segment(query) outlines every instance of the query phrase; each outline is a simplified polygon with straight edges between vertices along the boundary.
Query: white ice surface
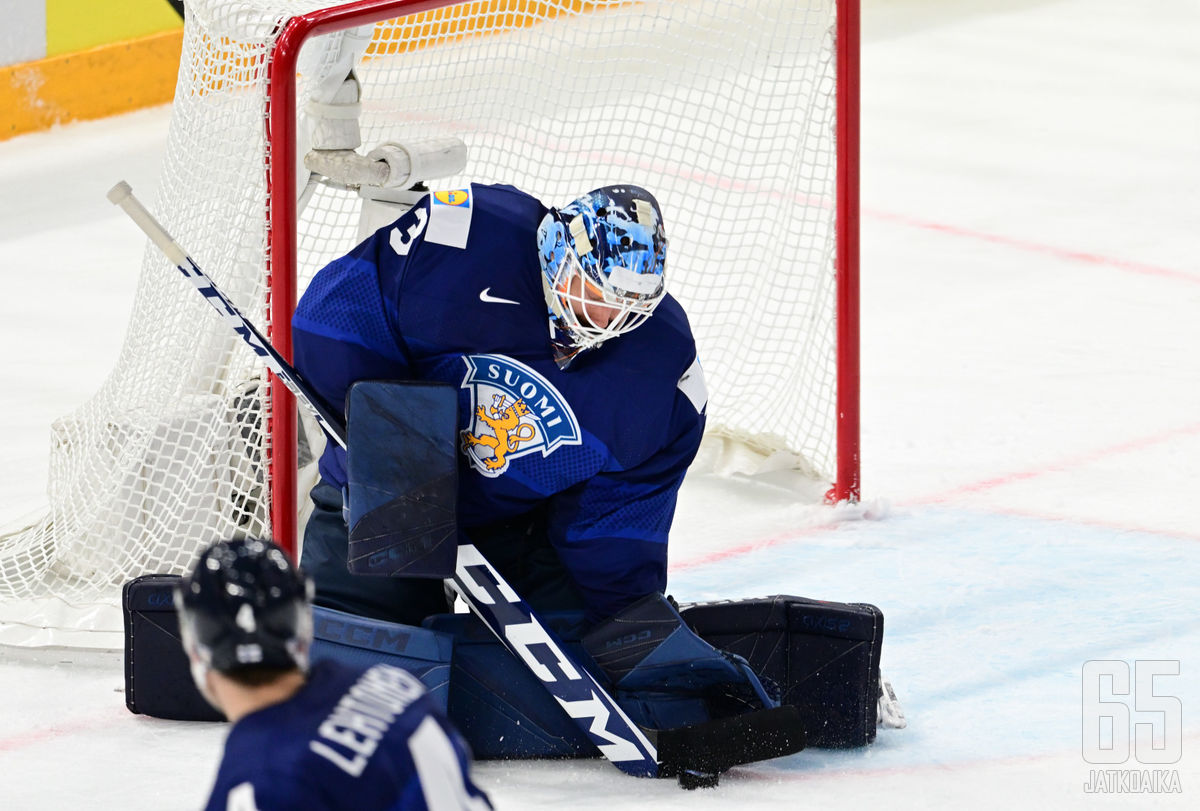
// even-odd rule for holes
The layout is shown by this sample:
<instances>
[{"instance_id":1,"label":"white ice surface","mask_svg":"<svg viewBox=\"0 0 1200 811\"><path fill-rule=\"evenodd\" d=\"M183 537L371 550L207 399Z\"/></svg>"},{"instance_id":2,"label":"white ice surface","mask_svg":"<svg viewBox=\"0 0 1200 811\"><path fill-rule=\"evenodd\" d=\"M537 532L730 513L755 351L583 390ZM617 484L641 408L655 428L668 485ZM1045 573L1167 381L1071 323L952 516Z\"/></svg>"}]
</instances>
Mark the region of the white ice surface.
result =
<instances>
[{"instance_id":1,"label":"white ice surface","mask_svg":"<svg viewBox=\"0 0 1200 811\"><path fill-rule=\"evenodd\" d=\"M899 808L1195 807L1200 789L1200 202L1200 4L1193 0L992 0L865 0L863 72L863 505L856 509L816 507L783 476L729 481L697 476L684 489L672 549L672 593L685 600L787 593L880 605L887 617L883 668L898 690L911 724L860 751L811 751L727 775L716 790L684 793L668 781L634 781L602 762L480 763L477 776L501 809ZM0 409L7 432L0 449L0 525L37 511L44 500L49 424L93 394L120 352L144 243L103 193L121 177L152 201L168 110L157 109L0 142ZM124 710L120 654L0 649L0 809L199 807L207 793L225 728L154 720ZM1157 685L1183 702L1182 795L1089 795L1082 790L1091 767L1082 757L1081 669L1089 659L1179 659L1182 675Z\"/></svg>"}]
</instances>

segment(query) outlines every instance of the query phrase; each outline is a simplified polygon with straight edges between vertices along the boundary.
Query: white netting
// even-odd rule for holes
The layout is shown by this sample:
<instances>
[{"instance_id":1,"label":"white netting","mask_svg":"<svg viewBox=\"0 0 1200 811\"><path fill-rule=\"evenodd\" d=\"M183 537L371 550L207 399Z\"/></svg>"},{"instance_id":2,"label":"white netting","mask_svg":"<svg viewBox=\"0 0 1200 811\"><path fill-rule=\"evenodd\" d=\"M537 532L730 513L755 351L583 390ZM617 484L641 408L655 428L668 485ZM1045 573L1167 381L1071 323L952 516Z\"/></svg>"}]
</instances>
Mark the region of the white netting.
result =
<instances>
[{"instance_id":1,"label":"white netting","mask_svg":"<svg viewBox=\"0 0 1200 811\"><path fill-rule=\"evenodd\" d=\"M471 181L512 183L555 205L609 183L635 182L654 191L663 208L670 244L668 287L690 314L711 394L709 430L766 449L788 449L816 474L832 480L835 464L834 238L835 4L828 0L476 0L379 24L357 70L363 86L362 152L382 142L455 135L468 145L465 174L433 182L446 189ZM112 644L121 584L141 572L180 572L202 544L218 537L269 532L269 479L264 472L266 395L259 364L187 282L150 248L120 362L98 394L77 412L55 423L49 514L34 526L0 539L0 641L87 643L53 629L96 627ZM252 322L266 327L266 58L282 20L330 4L265 0L189 0L185 39L159 198L149 207ZM300 289L318 268L354 245L361 201L352 193L319 185L300 216L298 245ZM298 100L334 60L342 33L311 40L301 53Z\"/></svg>"}]
</instances>

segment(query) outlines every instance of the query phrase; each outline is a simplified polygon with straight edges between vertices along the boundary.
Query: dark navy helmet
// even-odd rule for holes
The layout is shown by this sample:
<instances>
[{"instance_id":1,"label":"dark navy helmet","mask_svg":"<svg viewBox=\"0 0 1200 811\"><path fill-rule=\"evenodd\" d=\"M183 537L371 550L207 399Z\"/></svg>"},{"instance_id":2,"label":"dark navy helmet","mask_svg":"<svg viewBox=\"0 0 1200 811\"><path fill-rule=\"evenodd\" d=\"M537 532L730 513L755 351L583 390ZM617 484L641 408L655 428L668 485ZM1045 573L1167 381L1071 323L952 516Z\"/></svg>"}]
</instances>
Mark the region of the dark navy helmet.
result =
<instances>
[{"instance_id":1,"label":"dark navy helmet","mask_svg":"<svg viewBox=\"0 0 1200 811\"><path fill-rule=\"evenodd\" d=\"M183 577L174 594L184 645L193 663L193 675L200 687L204 671L210 669L225 673L247 668L292 669L307 670L309 649L312 638L312 582L299 571L280 547L268 540L240 539L216 542L201 553L190 573Z\"/></svg>"},{"instance_id":2,"label":"dark navy helmet","mask_svg":"<svg viewBox=\"0 0 1200 811\"><path fill-rule=\"evenodd\" d=\"M551 209L540 224L536 236L550 318L578 349L592 348L608 339L629 332L646 321L663 297L667 244L660 205L651 193L633 184L600 187L559 209Z\"/></svg>"}]
</instances>

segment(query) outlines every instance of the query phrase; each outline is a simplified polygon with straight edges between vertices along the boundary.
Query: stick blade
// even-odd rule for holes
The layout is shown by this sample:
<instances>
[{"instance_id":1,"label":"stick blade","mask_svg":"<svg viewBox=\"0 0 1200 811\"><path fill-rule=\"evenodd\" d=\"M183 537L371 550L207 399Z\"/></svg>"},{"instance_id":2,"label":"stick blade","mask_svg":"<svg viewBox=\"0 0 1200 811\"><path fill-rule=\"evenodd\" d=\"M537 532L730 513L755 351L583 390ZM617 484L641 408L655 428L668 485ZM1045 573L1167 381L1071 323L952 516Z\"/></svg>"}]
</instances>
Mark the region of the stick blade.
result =
<instances>
[{"instance_id":1,"label":"stick blade","mask_svg":"<svg viewBox=\"0 0 1200 811\"><path fill-rule=\"evenodd\" d=\"M661 777L686 776L691 780L697 775L717 775L731 767L793 754L804 749L806 737L801 716L797 707L785 705L755 711L681 728L659 731L657 745Z\"/></svg>"}]
</instances>

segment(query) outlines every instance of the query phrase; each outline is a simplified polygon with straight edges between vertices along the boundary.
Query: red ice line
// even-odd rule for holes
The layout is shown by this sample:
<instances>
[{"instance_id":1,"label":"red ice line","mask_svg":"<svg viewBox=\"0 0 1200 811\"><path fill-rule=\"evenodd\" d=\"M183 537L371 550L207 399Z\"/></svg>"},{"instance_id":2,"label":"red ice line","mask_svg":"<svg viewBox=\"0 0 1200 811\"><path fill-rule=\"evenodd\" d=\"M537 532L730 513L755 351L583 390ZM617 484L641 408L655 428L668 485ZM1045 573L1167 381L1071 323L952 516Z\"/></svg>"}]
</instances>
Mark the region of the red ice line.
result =
<instances>
[{"instance_id":1,"label":"red ice line","mask_svg":"<svg viewBox=\"0 0 1200 811\"><path fill-rule=\"evenodd\" d=\"M963 485L937 495L929 496L910 503L919 504L940 503L958 496L980 492L1016 482L1027 480L1096 462L1111 456L1140 450L1187 435L1200 433L1200 422L1160 432L1156 434L1127 441L1064 459L1035 469L1007 474Z\"/></svg>"},{"instance_id":2,"label":"red ice line","mask_svg":"<svg viewBox=\"0 0 1200 811\"><path fill-rule=\"evenodd\" d=\"M1016 482L1027 480L1096 462L1111 456L1140 450L1187 435L1200 434L1200 422L1198 422L1074 456L1034 469L1016 472L971 483L938 494L907 502L911 505L939 504L960 496L977 493ZM677 572L744 555L762 549L784 544L834 528L839 522L832 520L825 524L790 531L671 564L670 571ZM1114 529L1200 541L1200 534L1171 532L1071 517L1072 522ZM1066 520L1060 517L1013 510L1002 512L1047 520Z\"/></svg>"},{"instance_id":3,"label":"red ice line","mask_svg":"<svg viewBox=\"0 0 1200 811\"><path fill-rule=\"evenodd\" d=\"M1071 250L1028 240L915 218L904 215L878 210L864 210L863 213L873 218L956 236L975 239L1025 251L1044 254L1067 260L1110 267L1143 275L1156 276L1174 280L1200 284L1200 275L1146 263L1124 260L1084 251Z\"/></svg>"},{"instance_id":4,"label":"red ice line","mask_svg":"<svg viewBox=\"0 0 1200 811\"><path fill-rule=\"evenodd\" d=\"M0 754L9 752L74 734L85 733L115 725L124 717L125 713L110 711L95 716L58 723L53 723L47 728L30 730L7 738L0 738Z\"/></svg>"}]
</instances>

